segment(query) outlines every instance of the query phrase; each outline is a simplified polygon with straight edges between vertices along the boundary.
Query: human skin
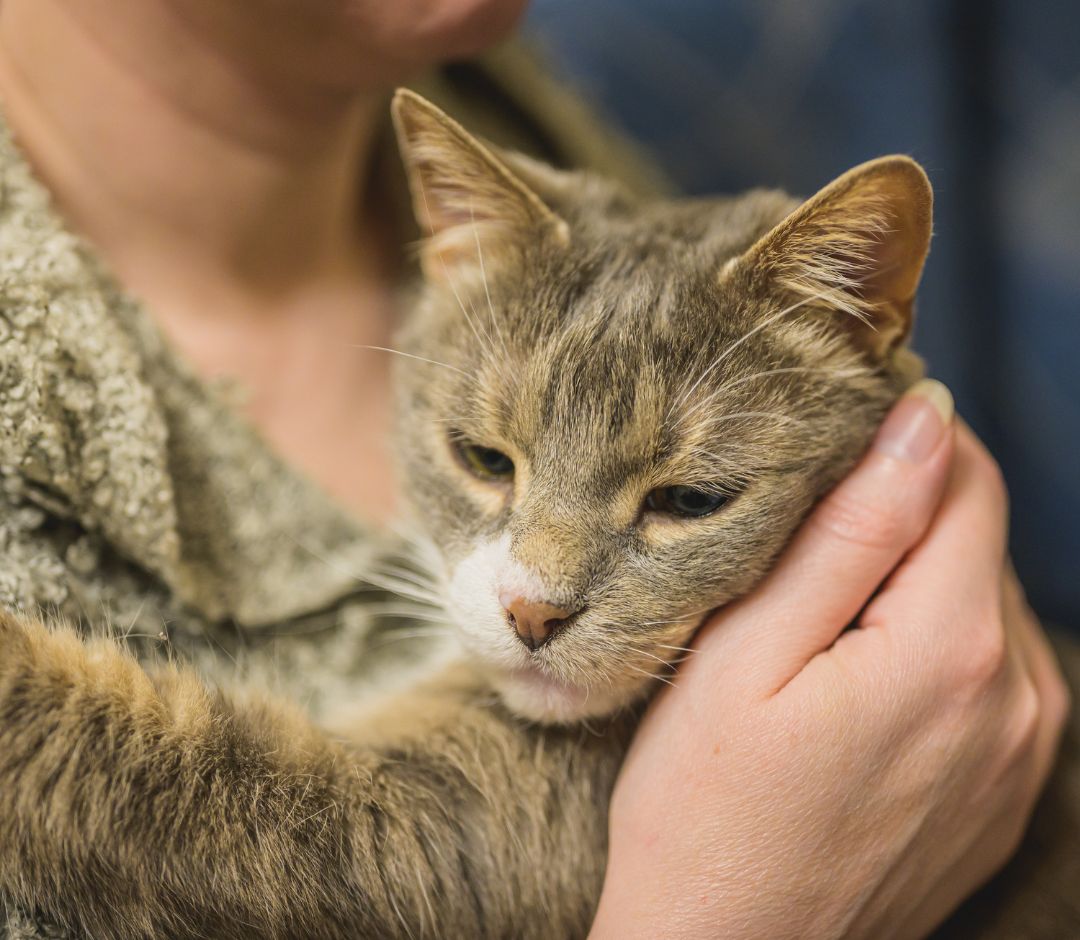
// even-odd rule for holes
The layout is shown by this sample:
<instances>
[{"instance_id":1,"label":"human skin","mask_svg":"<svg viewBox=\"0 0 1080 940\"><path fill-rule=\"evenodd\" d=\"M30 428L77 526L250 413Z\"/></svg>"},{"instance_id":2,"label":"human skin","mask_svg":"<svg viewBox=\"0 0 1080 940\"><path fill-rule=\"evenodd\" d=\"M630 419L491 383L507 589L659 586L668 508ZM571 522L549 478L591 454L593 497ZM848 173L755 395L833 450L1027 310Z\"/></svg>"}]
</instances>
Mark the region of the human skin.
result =
<instances>
[{"instance_id":1,"label":"human skin","mask_svg":"<svg viewBox=\"0 0 1080 940\"><path fill-rule=\"evenodd\" d=\"M521 12L521 0L402 0L392 3L309 0L1 0L0 5L0 97L21 144L72 225L89 238L124 285L143 299L174 344L204 376L237 378L249 393L242 409L276 449L355 512L377 520L392 514L395 485L384 440L390 419L386 362L353 347L386 344L395 319L396 236L361 185L375 123L393 85L441 59L476 52L507 31ZM836 812L820 795L841 793L851 829L908 858L908 868L882 871L849 867L847 893L822 909L829 923L858 925L882 905L858 908L852 897L888 897L889 910L912 910L928 924L974 886L984 857L1000 863L1004 843L979 813L965 809L949 817L967 822L974 837L948 843L957 863L940 871L943 842L905 839L919 819L966 804L984 763L954 760L966 748L987 758L986 726L1001 715L1006 698L975 694L968 673L935 669L937 701L967 700L969 722L949 726L948 749L927 758L912 781L898 768L893 795L909 793L930 772L948 782L915 811L903 798L872 800L885 744L900 737L938 734L925 674L877 646L859 686L867 700L921 701L923 710L881 712L859 738L866 748L842 748L851 729L852 691L835 682L836 653L893 631L856 631L823 654L843 624L832 614L790 636L771 634L768 647L753 645L740 604L707 629L674 694L662 696L643 725L617 790L613 812L611 869L597 930L610 930L618 910L635 911L651 896L654 912L679 912L685 936L714 935L721 916L736 920L748 936L768 936L790 913L778 899L801 897L807 869L829 871L835 858L856 857L866 845L814 843ZM1015 596L1015 584L999 569L940 610L917 602L947 574L956 585L975 572L974 558L959 553L928 570L905 563L871 609L890 612L912 637L949 624L981 637L1003 591ZM756 675L772 649L801 651L796 689L819 708L819 722L808 730L797 709L765 708L760 687L745 687L752 698L732 708L726 671ZM717 739L716 715L741 715L724 737L800 739L802 747L783 749L789 785L771 793L770 814L762 814L758 790L729 784L765 771L766 753L747 746L708 751ZM1001 787L1017 808L1031 806L1046 747L1012 755L1018 768ZM903 552L884 564L872 514L849 525L852 554L884 578ZM803 595L777 575L754 597L803 612ZM1003 538L1001 506L985 499L970 510L984 529ZM774 859L772 903L754 901L754 887L763 872L754 848ZM844 594L853 615L878 583L869 576ZM941 874L940 901L909 876L911 870ZM655 816L657 793L688 809L681 819ZM661 856L645 834L650 818L667 818ZM1038 646L1038 626L1028 619L1024 643L1010 642L1010 650ZM837 569L822 538L822 571L855 570L850 557ZM1053 710L1040 708L1030 724L1053 728ZM881 826L883 804L896 826ZM671 767L697 768L675 779ZM985 839L995 851L977 852Z\"/></svg>"}]
</instances>

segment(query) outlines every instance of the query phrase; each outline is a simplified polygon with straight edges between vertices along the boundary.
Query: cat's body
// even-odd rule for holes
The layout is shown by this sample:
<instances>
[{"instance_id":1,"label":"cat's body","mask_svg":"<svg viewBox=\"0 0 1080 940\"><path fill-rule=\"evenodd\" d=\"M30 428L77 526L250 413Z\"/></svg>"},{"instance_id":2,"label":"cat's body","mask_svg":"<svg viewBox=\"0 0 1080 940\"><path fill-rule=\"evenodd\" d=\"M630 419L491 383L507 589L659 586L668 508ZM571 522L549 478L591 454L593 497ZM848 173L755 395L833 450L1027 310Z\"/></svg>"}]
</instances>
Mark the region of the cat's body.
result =
<instances>
[{"instance_id":1,"label":"cat's body","mask_svg":"<svg viewBox=\"0 0 1080 940\"><path fill-rule=\"evenodd\" d=\"M98 937L573 937L586 933L603 877L608 796L641 700L708 610L746 591L758 580L808 509L856 461L888 407L920 371L903 345L929 236L931 194L921 170L901 157L856 168L806 204L765 191L727 200L639 204L609 185L489 151L424 102L405 94L395 112L420 216L434 232L423 256L428 285L403 336L401 451L411 498L432 547L431 574L457 630L425 678L326 730L288 706L208 692L191 673L173 667L150 675L115 647L5 618L0 630L0 891L23 906Z\"/></svg>"}]
</instances>

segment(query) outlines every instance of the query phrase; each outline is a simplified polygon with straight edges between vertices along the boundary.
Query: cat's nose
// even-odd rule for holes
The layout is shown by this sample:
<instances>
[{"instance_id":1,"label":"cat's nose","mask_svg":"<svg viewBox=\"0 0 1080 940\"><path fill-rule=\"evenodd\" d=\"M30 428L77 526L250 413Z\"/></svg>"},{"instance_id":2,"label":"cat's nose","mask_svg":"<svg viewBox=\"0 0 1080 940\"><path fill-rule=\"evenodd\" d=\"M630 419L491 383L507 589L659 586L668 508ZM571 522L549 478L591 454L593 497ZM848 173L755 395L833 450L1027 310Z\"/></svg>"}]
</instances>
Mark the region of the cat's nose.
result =
<instances>
[{"instance_id":1,"label":"cat's nose","mask_svg":"<svg viewBox=\"0 0 1080 940\"><path fill-rule=\"evenodd\" d=\"M506 612L507 619L521 641L531 651L535 651L552 639L557 632L564 626L573 612L569 610L541 601L531 601L518 596L511 596L500 595L500 600Z\"/></svg>"}]
</instances>

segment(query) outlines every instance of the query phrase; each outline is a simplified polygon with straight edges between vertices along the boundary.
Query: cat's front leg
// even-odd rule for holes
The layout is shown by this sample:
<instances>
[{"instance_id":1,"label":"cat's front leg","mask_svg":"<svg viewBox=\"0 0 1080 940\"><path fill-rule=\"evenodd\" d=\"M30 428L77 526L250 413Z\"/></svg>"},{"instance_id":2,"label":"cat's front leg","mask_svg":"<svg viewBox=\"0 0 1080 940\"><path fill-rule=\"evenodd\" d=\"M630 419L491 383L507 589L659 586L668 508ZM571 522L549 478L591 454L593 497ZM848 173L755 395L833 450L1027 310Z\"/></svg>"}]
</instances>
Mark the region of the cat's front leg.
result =
<instances>
[{"instance_id":1,"label":"cat's front leg","mask_svg":"<svg viewBox=\"0 0 1080 940\"><path fill-rule=\"evenodd\" d=\"M326 736L300 716L266 704L236 703L203 687L192 673L171 667L150 675L116 646L2 615L0 619L0 895L90 935L119 938L209 936L279 937L574 936L587 928L602 874L607 795L625 738L621 732L599 737L524 727L490 702L490 692L459 673L433 684L412 703L425 703L413 718L401 712L362 749Z\"/></svg>"}]
</instances>

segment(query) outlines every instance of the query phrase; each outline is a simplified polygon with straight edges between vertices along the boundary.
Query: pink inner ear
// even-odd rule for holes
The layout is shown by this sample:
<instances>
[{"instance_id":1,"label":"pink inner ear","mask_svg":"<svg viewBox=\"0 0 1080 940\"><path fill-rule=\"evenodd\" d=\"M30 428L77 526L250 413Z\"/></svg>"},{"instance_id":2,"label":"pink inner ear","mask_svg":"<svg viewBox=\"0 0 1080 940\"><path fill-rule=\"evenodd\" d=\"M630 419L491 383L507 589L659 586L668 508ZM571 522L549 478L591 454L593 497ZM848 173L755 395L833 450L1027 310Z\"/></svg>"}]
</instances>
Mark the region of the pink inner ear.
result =
<instances>
[{"instance_id":1,"label":"pink inner ear","mask_svg":"<svg viewBox=\"0 0 1080 940\"><path fill-rule=\"evenodd\" d=\"M900 156L873 161L846 173L798 209L756 244L749 258L775 272L773 283L791 295L802 296L807 305L844 311L843 326L855 343L877 357L885 355L910 333L913 301L929 245L932 196L925 175L914 162Z\"/></svg>"},{"instance_id":2,"label":"pink inner ear","mask_svg":"<svg viewBox=\"0 0 1080 940\"><path fill-rule=\"evenodd\" d=\"M411 92L399 91L393 102L394 120L413 198L414 213L426 238L421 247L421 262L426 278L445 282L453 275L463 277L500 259L514 256L514 248L534 239L540 231L549 232L564 243L567 239L566 224L520 179L492 148L475 138L445 114Z\"/></svg>"},{"instance_id":3,"label":"pink inner ear","mask_svg":"<svg viewBox=\"0 0 1080 940\"><path fill-rule=\"evenodd\" d=\"M885 213L884 230L870 249L863 297L871 303L884 304L901 307L909 306L916 293L921 274L925 252L924 241L918 229L912 208L901 199L890 202Z\"/></svg>"},{"instance_id":4,"label":"pink inner ear","mask_svg":"<svg viewBox=\"0 0 1080 940\"><path fill-rule=\"evenodd\" d=\"M425 220L433 233L449 228L492 221L492 215L483 205L477 206L474 197L466 188L445 183L431 187L432 191L428 193L426 209L429 217Z\"/></svg>"},{"instance_id":5,"label":"pink inner ear","mask_svg":"<svg viewBox=\"0 0 1080 940\"><path fill-rule=\"evenodd\" d=\"M456 290L474 277L487 278L511 259L516 258L515 247L518 243L513 230L521 228L499 217L482 217L451 209L438 218L430 236L422 241L420 247L420 262L426 279L432 282L454 286Z\"/></svg>"}]
</instances>

